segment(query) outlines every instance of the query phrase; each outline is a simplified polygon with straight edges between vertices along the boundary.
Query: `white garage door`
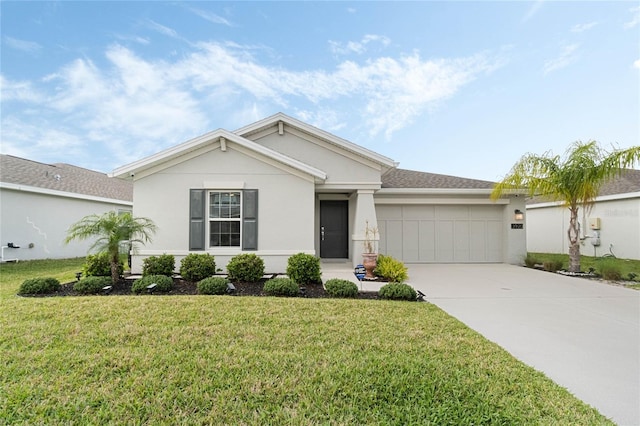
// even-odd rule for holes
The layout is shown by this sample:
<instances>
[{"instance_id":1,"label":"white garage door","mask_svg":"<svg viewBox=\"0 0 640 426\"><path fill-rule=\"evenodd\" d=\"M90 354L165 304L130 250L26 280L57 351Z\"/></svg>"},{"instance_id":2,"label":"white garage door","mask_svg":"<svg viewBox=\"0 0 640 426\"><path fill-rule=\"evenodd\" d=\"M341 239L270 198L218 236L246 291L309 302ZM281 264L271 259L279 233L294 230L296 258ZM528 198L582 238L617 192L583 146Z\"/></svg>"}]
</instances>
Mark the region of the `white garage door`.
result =
<instances>
[{"instance_id":1,"label":"white garage door","mask_svg":"<svg viewBox=\"0 0 640 426\"><path fill-rule=\"evenodd\" d=\"M380 236L380 253L390 255L405 262L414 263L498 263L503 262L503 206L490 205L376 205L376 211Z\"/></svg>"}]
</instances>

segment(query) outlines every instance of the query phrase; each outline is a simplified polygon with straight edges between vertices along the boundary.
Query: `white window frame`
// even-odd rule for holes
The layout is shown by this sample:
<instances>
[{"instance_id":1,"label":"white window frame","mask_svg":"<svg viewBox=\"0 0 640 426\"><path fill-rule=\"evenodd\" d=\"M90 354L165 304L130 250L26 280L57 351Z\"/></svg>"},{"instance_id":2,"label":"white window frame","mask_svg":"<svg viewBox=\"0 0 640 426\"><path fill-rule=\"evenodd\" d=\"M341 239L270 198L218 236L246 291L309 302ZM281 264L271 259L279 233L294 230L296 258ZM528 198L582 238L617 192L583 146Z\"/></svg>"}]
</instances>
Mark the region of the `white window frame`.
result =
<instances>
[{"instance_id":1,"label":"white window frame","mask_svg":"<svg viewBox=\"0 0 640 426\"><path fill-rule=\"evenodd\" d=\"M243 190L217 189L215 190L207 190L206 208L207 226L206 241L208 249L218 250L219 249L242 249L243 227ZM211 217L211 200L212 194L225 194L223 193L237 194L239 198L239 218L215 218ZM219 245L211 245L211 222L239 222L239 238L238 245L231 245L227 246Z\"/></svg>"}]
</instances>

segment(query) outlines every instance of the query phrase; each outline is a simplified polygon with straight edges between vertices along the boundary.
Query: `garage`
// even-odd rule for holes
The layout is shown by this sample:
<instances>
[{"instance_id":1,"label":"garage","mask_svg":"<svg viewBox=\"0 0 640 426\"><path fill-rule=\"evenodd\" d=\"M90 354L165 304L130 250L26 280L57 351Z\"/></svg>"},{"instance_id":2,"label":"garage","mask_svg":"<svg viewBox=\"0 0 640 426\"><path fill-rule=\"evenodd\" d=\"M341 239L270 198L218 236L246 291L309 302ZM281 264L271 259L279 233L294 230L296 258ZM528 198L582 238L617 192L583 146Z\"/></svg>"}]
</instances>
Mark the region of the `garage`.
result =
<instances>
[{"instance_id":1,"label":"garage","mask_svg":"<svg viewBox=\"0 0 640 426\"><path fill-rule=\"evenodd\" d=\"M380 252L394 257L408 263L499 263L504 261L503 249L504 205L394 205L378 204L376 208L380 238Z\"/></svg>"}]
</instances>

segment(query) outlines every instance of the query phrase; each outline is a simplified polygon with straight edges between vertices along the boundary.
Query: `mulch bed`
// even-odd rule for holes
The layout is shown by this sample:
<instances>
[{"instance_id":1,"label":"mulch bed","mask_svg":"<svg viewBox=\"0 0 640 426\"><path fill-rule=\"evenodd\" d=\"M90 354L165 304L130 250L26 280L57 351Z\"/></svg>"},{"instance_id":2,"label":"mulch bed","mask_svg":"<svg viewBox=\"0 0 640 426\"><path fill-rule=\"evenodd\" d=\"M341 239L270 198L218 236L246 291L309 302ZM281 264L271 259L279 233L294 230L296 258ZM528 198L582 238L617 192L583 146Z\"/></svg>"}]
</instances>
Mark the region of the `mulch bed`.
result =
<instances>
[{"instance_id":1,"label":"mulch bed","mask_svg":"<svg viewBox=\"0 0 640 426\"><path fill-rule=\"evenodd\" d=\"M236 290L231 296L266 296L262 291L263 286L266 279L260 281L255 283L233 282ZM151 295L198 295L196 283L191 282L178 278L174 278L174 287L169 293L161 293L155 292ZM330 298L330 296L321 284L308 284L301 287L301 292L300 297L311 298ZM101 294L105 296L133 295L131 288L133 283L133 279L121 279L111 290L108 294ZM82 296L73 289L75 282L70 282L61 284L61 289L55 293L35 295L20 295L31 297L49 297L72 296ZM359 292L357 299L378 299L378 292Z\"/></svg>"}]
</instances>

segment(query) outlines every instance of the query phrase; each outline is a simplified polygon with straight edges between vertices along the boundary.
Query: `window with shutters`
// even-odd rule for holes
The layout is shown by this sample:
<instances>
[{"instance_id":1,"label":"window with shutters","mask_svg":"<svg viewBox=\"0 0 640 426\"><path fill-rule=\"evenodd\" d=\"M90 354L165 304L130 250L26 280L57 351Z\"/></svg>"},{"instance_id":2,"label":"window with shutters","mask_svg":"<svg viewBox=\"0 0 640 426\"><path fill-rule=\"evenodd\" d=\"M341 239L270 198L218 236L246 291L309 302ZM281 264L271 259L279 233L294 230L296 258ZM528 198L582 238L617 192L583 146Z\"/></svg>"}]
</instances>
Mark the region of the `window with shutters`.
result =
<instances>
[{"instance_id":1,"label":"window with shutters","mask_svg":"<svg viewBox=\"0 0 640 426\"><path fill-rule=\"evenodd\" d=\"M189 250L201 251L221 247L239 248L243 250L258 250L258 189L224 190L190 189L189 226Z\"/></svg>"},{"instance_id":2,"label":"window with shutters","mask_svg":"<svg viewBox=\"0 0 640 426\"><path fill-rule=\"evenodd\" d=\"M209 247L240 247L241 243L242 205L241 191L209 191L209 198L208 214L209 220Z\"/></svg>"}]
</instances>

